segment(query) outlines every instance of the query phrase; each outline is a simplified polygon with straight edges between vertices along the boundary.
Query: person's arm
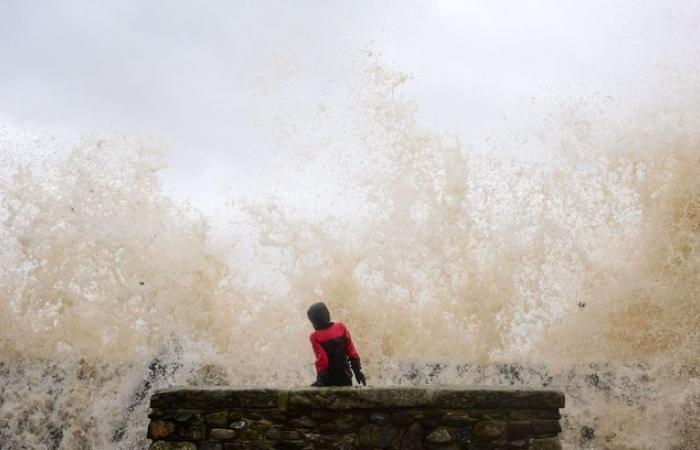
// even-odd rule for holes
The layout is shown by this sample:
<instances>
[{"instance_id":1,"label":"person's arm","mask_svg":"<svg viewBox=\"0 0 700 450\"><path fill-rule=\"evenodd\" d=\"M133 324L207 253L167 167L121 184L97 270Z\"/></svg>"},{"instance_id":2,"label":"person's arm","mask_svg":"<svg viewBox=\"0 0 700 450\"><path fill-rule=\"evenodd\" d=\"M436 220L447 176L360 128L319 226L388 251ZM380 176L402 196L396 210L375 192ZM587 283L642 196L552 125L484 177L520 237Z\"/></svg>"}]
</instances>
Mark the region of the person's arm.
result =
<instances>
[{"instance_id":1,"label":"person's arm","mask_svg":"<svg viewBox=\"0 0 700 450\"><path fill-rule=\"evenodd\" d=\"M366 385L366 379L361 369L361 365L360 356L355 347L350 333L346 326L345 329L346 347L345 351L349 359L352 370L358 383L359 384Z\"/></svg>"},{"instance_id":2,"label":"person's arm","mask_svg":"<svg viewBox=\"0 0 700 450\"><path fill-rule=\"evenodd\" d=\"M327 354L314 334L313 333L310 337L311 344L316 358L315 364L317 375L317 379L311 386L323 386L327 384L327 378L328 374L327 371L329 363Z\"/></svg>"}]
</instances>

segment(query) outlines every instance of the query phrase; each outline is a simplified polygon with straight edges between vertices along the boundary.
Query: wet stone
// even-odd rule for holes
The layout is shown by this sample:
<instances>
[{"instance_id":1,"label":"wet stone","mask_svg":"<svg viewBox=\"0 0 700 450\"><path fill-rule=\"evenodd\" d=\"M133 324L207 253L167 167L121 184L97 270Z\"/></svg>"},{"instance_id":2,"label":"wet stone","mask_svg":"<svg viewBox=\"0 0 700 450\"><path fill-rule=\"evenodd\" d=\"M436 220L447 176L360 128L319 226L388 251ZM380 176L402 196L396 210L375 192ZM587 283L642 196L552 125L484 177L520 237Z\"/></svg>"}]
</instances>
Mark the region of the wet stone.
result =
<instances>
[{"instance_id":1,"label":"wet stone","mask_svg":"<svg viewBox=\"0 0 700 450\"><path fill-rule=\"evenodd\" d=\"M215 428L210 431L210 439L220 441L224 441L231 440L235 439L236 435L236 431L225 429Z\"/></svg>"},{"instance_id":2,"label":"wet stone","mask_svg":"<svg viewBox=\"0 0 700 450\"><path fill-rule=\"evenodd\" d=\"M151 439L155 439L166 438L173 434L176 428L175 424L171 422L159 420L154 420L149 423L147 436Z\"/></svg>"},{"instance_id":3,"label":"wet stone","mask_svg":"<svg viewBox=\"0 0 700 450\"><path fill-rule=\"evenodd\" d=\"M473 434L479 438L488 439L495 439L501 436L505 430L505 422L499 421L481 421L476 424L474 428Z\"/></svg>"},{"instance_id":4,"label":"wet stone","mask_svg":"<svg viewBox=\"0 0 700 450\"><path fill-rule=\"evenodd\" d=\"M221 412L217 412L208 414L205 417L205 421L207 424L220 425L226 425L228 422L229 413L226 410Z\"/></svg>"},{"instance_id":5,"label":"wet stone","mask_svg":"<svg viewBox=\"0 0 700 450\"><path fill-rule=\"evenodd\" d=\"M437 444L443 444L451 442L453 438L449 431L443 427L439 427L433 431L426 437L426 441L430 443Z\"/></svg>"},{"instance_id":6,"label":"wet stone","mask_svg":"<svg viewBox=\"0 0 700 450\"><path fill-rule=\"evenodd\" d=\"M510 441L509 446L510 444L510 448L515 449L527 449L529 446L529 442L528 440L520 439L522 440L518 440Z\"/></svg>"},{"instance_id":7,"label":"wet stone","mask_svg":"<svg viewBox=\"0 0 700 450\"><path fill-rule=\"evenodd\" d=\"M155 441L149 446L149 450L197 450L196 444L189 442L175 442L159 441Z\"/></svg>"}]
</instances>

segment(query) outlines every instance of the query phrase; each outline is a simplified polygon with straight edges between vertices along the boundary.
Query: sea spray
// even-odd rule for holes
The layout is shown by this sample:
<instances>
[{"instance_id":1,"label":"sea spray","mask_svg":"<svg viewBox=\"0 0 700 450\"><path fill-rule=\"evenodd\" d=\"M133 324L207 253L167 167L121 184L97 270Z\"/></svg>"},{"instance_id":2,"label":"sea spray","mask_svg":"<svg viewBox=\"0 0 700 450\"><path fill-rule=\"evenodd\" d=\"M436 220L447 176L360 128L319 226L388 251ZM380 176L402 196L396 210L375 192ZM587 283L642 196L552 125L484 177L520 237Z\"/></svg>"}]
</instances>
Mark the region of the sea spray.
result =
<instances>
[{"instance_id":1,"label":"sea spray","mask_svg":"<svg viewBox=\"0 0 700 450\"><path fill-rule=\"evenodd\" d=\"M420 124L415 103L400 94L405 76L372 64L358 95L358 112L348 145L343 183L353 186L352 195L338 197L343 208L297 208L282 197L239 201L230 227L212 229L205 216L164 196L158 175L166 158L161 149L128 137L85 138L68 156L33 162L7 157L2 179L2 255L0 279L0 441L2 448L144 448L148 397L155 389L175 384L307 384L314 376L304 312L310 302L323 298L336 316L351 325L372 384L455 383L560 387L567 393L563 438L566 448L691 449L697 441L700 276L700 116L697 85L685 84L672 104L650 105L649 111L618 121L574 106L553 117L541 132L543 151L539 158L526 158L470 147ZM246 246L245 258L222 244ZM294 184L280 167L280 186ZM315 169L339 160L328 154ZM300 169L300 177L315 176Z\"/></svg>"}]
</instances>

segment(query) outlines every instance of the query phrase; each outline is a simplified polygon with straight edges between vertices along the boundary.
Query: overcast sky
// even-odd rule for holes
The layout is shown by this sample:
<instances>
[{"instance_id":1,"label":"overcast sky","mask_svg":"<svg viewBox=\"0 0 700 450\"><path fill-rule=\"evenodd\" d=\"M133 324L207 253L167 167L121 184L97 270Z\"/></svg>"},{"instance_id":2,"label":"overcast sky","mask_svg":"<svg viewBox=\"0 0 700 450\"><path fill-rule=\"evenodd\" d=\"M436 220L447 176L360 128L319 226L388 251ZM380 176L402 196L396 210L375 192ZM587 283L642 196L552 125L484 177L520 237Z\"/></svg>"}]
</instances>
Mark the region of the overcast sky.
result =
<instances>
[{"instance_id":1,"label":"overcast sky","mask_svg":"<svg viewBox=\"0 0 700 450\"><path fill-rule=\"evenodd\" d=\"M91 0L51 1L0 0L0 127L29 126L69 136L104 130L157 137L171 146L169 187L181 193L205 193L231 186L230 178L252 181L256 170L277 151L264 137L268 130L261 129L259 119L276 100L269 95L311 102L340 99L347 84L333 82L344 77L363 49L375 48L390 65L413 76L405 92L416 97L425 123L469 136L498 131L498 121L521 110L528 99L552 99L600 94L639 98L656 89L663 90L663 77L693 71L700 60L700 1L557 0L547 1L500 0L371 1L95 1Z\"/></svg>"}]
</instances>

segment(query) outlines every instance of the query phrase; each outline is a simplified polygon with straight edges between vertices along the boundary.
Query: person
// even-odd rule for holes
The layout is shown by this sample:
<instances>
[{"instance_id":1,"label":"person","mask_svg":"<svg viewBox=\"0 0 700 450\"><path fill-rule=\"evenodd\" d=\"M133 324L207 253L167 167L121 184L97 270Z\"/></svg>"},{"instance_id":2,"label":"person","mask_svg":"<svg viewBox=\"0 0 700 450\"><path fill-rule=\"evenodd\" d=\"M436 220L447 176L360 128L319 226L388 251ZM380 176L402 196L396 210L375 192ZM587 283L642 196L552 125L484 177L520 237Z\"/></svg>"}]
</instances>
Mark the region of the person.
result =
<instances>
[{"instance_id":1,"label":"person","mask_svg":"<svg viewBox=\"0 0 700 450\"><path fill-rule=\"evenodd\" d=\"M309 336L316 359L315 363L317 374L317 380L310 386L352 386L352 376L353 372L358 384L366 385L366 380L361 368L360 357L355 347L347 327L342 322L332 322L328 308L322 301L314 304L307 310L307 315L315 331Z\"/></svg>"}]
</instances>

